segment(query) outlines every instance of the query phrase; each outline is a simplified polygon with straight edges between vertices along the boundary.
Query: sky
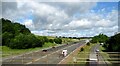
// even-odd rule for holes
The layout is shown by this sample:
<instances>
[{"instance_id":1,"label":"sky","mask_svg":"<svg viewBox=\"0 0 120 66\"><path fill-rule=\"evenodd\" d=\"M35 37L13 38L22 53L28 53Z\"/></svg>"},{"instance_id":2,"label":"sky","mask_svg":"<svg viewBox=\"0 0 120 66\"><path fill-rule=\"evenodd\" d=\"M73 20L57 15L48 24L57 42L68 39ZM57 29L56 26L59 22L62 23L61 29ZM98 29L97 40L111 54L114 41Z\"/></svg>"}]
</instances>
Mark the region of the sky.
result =
<instances>
[{"instance_id":1,"label":"sky","mask_svg":"<svg viewBox=\"0 0 120 66\"><path fill-rule=\"evenodd\" d=\"M23 1L16 0L12 2L2 2L2 14L0 17L4 18L9 19L12 21L20 23L24 25L31 30L31 32L37 35L54 36L58 36L75 37L89 37L97 35L100 33L101 33L105 34L109 36L115 35L113 34L118 31L118 2L100 2L96 0L95 2L90 2L92 1L86 2L81 1L77 2L56 2L40 2L36 0L27 1L21 0Z\"/></svg>"}]
</instances>

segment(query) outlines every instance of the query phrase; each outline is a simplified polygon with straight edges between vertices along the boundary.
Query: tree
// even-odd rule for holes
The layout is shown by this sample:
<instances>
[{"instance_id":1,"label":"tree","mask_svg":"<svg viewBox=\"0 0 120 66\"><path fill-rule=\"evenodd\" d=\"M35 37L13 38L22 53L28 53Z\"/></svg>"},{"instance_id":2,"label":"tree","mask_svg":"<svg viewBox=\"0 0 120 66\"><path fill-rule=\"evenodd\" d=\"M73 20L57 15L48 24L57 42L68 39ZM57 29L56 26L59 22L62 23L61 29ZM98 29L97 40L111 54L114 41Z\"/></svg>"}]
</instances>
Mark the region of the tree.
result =
<instances>
[{"instance_id":1,"label":"tree","mask_svg":"<svg viewBox=\"0 0 120 66\"><path fill-rule=\"evenodd\" d=\"M83 46L80 51L84 51L84 50Z\"/></svg>"},{"instance_id":2,"label":"tree","mask_svg":"<svg viewBox=\"0 0 120 66\"><path fill-rule=\"evenodd\" d=\"M29 29L27 28L26 27L26 26L19 23L13 22L7 19L1 18L0 21L2 21L2 31L3 29L2 34L2 42L3 40L2 45L3 45L7 46L13 49L24 49L38 47L42 47L45 42L48 42L48 38L45 36L41 36L37 37L31 33ZM1 33L0 35L1 37Z\"/></svg>"},{"instance_id":3,"label":"tree","mask_svg":"<svg viewBox=\"0 0 120 66\"><path fill-rule=\"evenodd\" d=\"M97 35L91 38L93 39L89 42L94 43L98 43L96 42L102 43L106 42L108 40L108 36L107 36L103 34L98 34L100 35Z\"/></svg>"},{"instance_id":4,"label":"tree","mask_svg":"<svg viewBox=\"0 0 120 66\"><path fill-rule=\"evenodd\" d=\"M16 36L18 33L28 34L31 33L29 29L25 27L26 26L18 23L14 23L14 28Z\"/></svg>"},{"instance_id":5,"label":"tree","mask_svg":"<svg viewBox=\"0 0 120 66\"><path fill-rule=\"evenodd\" d=\"M4 32L2 35L2 45L5 46L3 45L9 46L10 40L15 36L13 34L8 32Z\"/></svg>"},{"instance_id":6,"label":"tree","mask_svg":"<svg viewBox=\"0 0 120 66\"><path fill-rule=\"evenodd\" d=\"M55 43L60 44L62 43L62 39L58 38L55 38L54 41Z\"/></svg>"},{"instance_id":7,"label":"tree","mask_svg":"<svg viewBox=\"0 0 120 66\"><path fill-rule=\"evenodd\" d=\"M9 47L13 49L24 49L38 47L42 47L43 43L44 44L41 40L37 38L32 34L25 35L25 34L20 33L20 34L16 36L16 37L11 40Z\"/></svg>"},{"instance_id":8,"label":"tree","mask_svg":"<svg viewBox=\"0 0 120 66\"><path fill-rule=\"evenodd\" d=\"M87 46L90 46L90 43L88 41Z\"/></svg>"},{"instance_id":9,"label":"tree","mask_svg":"<svg viewBox=\"0 0 120 66\"><path fill-rule=\"evenodd\" d=\"M11 39L9 46L10 48L15 49L25 49L27 44L26 43L27 41L25 36L23 35L25 34L20 34L16 36L14 37L16 38ZM26 45L25 46L25 44L26 44Z\"/></svg>"},{"instance_id":10,"label":"tree","mask_svg":"<svg viewBox=\"0 0 120 66\"><path fill-rule=\"evenodd\" d=\"M118 52L120 52L120 33L118 34L117 34L113 36L112 35L106 43L104 47L109 51Z\"/></svg>"},{"instance_id":11,"label":"tree","mask_svg":"<svg viewBox=\"0 0 120 66\"><path fill-rule=\"evenodd\" d=\"M15 23L7 19L1 18L0 21L2 21L2 45L8 46L8 47L12 45L13 46L13 45L16 46L16 44L15 43L18 43L19 44L20 41L19 40L22 40L22 37L21 36L25 37L23 39L26 39L27 40L27 38L26 38L28 34L31 34L30 30L29 29L25 27L26 26L19 23ZM26 41L23 41L22 43L26 42ZM24 36L20 34L24 34ZM11 42L13 42L12 44ZM20 46L18 45L20 47L22 44ZM15 45L14 45L15 44ZM24 46L24 45L23 45Z\"/></svg>"},{"instance_id":12,"label":"tree","mask_svg":"<svg viewBox=\"0 0 120 66\"><path fill-rule=\"evenodd\" d=\"M6 19L6 21L3 17L0 21L2 21L2 33L6 32L13 33L14 35L15 31L14 33L13 23L11 23L11 21Z\"/></svg>"},{"instance_id":13,"label":"tree","mask_svg":"<svg viewBox=\"0 0 120 66\"><path fill-rule=\"evenodd\" d=\"M49 42L54 43L54 40L53 39L49 39Z\"/></svg>"}]
</instances>

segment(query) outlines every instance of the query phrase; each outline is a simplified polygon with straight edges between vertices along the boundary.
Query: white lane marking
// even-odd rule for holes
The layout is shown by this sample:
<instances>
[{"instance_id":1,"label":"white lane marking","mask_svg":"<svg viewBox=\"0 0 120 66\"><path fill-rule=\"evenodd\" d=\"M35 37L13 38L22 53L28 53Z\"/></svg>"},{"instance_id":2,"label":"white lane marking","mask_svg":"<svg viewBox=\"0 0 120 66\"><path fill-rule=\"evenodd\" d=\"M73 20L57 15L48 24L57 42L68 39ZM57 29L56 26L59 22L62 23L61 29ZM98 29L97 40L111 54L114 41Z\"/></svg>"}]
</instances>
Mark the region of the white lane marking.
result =
<instances>
[{"instance_id":1,"label":"white lane marking","mask_svg":"<svg viewBox=\"0 0 120 66\"><path fill-rule=\"evenodd\" d=\"M23 54L15 56L9 58L5 58L4 60L2 58L2 61L8 60L7 59L15 58L26 55L26 54L30 54L34 52L38 52L42 50L52 48L50 47L46 48L44 48L39 50L30 52ZM54 46L57 47L62 46L66 44L63 44L61 45Z\"/></svg>"},{"instance_id":2,"label":"white lane marking","mask_svg":"<svg viewBox=\"0 0 120 66\"><path fill-rule=\"evenodd\" d=\"M74 45L78 45L77 44L73 44L73 45L63 48L50 54L48 54L42 57L35 60L34 61L35 62L41 59L53 54L62 50L63 49L69 48L70 47ZM27 63L25 64L31 64L32 62L33 61Z\"/></svg>"},{"instance_id":3,"label":"white lane marking","mask_svg":"<svg viewBox=\"0 0 120 66\"><path fill-rule=\"evenodd\" d=\"M80 47L80 46L78 48L77 48L68 55L62 60L57 64L60 64L62 62L74 52ZM84 44L82 45L81 46L86 45Z\"/></svg>"}]
</instances>

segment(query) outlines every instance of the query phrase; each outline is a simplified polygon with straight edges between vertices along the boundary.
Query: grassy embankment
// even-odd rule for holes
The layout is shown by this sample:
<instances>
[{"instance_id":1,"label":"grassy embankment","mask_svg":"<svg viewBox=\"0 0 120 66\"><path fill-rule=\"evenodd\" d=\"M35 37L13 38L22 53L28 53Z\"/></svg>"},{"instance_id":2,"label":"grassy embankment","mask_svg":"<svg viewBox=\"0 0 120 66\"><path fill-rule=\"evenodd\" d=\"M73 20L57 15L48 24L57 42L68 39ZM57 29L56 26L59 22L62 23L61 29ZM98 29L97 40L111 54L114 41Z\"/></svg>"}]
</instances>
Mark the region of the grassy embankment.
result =
<instances>
[{"instance_id":1,"label":"grassy embankment","mask_svg":"<svg viewBox=\"0 0 120 66\"><path fill-rule=\"evenodd\" d=\"M99 50L100 48L100 52L103 57L106 62L107 60L107 63L112 64L112 60L111 62L112 59L110 58L110 54L106 52L104 52L105 50L105 48L101 46L100 46Z\"/></svg>"},{"instance_id":2,"label":"grassy embankment","mask_svg":"<svg viewBox=\"0 0 120 66\"><path fill-rule=\"evenodd\" d=\"M45 48L57 45L58 44L46 43L42 46L44 47L39 47L26 49L12 49L8 47L4 46L0 46L0 47L2 50L2 57L13 56L14 55L18 55L23 53L35 51Z\"/></svg>"},{"instance_id":3,"label":"grassy embankment","mask_svg":"<svg viewBox=\"0 0 120 66\"><path fill-rule=\"evenodd\" d=\"M62 45L61 44L57 44L48 42L49 43L46 43L42 46L44 47L39 47L26 49L12 49L8 47L4 46L0 46L0 49L3 49L1 50L2 52L2 57L8 57L17 55L21 54L35 51L46 48L54 46ZM61 40L63 40L62 44L69 43L70 42L74 42L78 40L74 39L68 39L64 38ZM51 36L47 37L49 39L54 39L56 37L49 37Z\"/></svg>"},{"instance_id":4,"label":"grassy embankment","mask_svg":"<svg viewBox=\"0 0 120 66\"><path fill-rule=\"evenodd\" d=\"M74 63L74 61L73 60L68 63L71 64L83 64L81 65L86 66L87 61L86 63L87 59L88 60L91 47L95 46L97 44L90 44L90 46L86 45L83 47L85 49L82 51L78 50L80 51L77 55L73 56L76 58L77 62L78 63Z\"/></svg>"},{"instance_id":5,"label":"grassy embankment","mask_svg":"<svg viewBox=\"0 0 120 66\"><path fill-rule=\"evenodd\" d=\"M65 44L67 43L80 41L81 40L76 39L72 39L66 38L62 38L62 43Z\"/></svg>"}]
</instances>

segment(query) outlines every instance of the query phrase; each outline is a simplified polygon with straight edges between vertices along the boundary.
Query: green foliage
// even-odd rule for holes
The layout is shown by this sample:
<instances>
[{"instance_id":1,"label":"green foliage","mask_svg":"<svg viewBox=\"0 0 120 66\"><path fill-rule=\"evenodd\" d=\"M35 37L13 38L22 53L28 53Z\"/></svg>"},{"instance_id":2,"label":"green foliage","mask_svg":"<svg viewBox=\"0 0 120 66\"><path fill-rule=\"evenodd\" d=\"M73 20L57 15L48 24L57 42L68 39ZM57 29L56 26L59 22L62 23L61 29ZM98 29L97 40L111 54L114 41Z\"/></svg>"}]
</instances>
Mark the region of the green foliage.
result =
<instances>
[{"instance_id":1,"label":"green foliage","mask_svg":"<svg viewBox=\"0 0 120 66\"><path fill-rule=\"evenodd\" d=\"M18 23L14 23L9 20L3 18L1 19L0 19L2 22L2 33L7 32L14 34L23 33L24 34L28 33L26 34L31 33L29 29L25 27L26 26Z\"/></svg>"},{"instance_id":2,"label":"green foliage","mask_svg":"<svg viewBox=\"0 0 120 66\"><path fill-rule=\"evenodd\" d=\"M1 19L0 20L1 22L2 20L2 31L3 29L2 34L2 45L7 46L13 49L24 49L38 47L42 47L45 42L48 42L48 38L43 36L36 37L35 35L31 34L30 30L29 29L25 27L26 26L19 23L16 23L12 22L9 20L3 18Z\"/></svg>"},{"instance_id":3,"label":"green foliage","mask_svg":"<svg viewBox=\"0 0 120 66\"><path fill-rule=\"evenodd\" d=\"M96 42L102 43L106 42L108 40L108 36L107 36L103 34L99 34L99 35L93 37L91 41L89 42L94 43L98 43Z\"/></svg>"},{"instance_id":4,"label":"green foliage","mask_svg":"<svg viewBox=\"0 0 120 66\"><path fill-rule=\"evenodd\" d=\"M43 38L44 42L48 42L49 41L47 37L45 36L41 37Z\"/></svg>"},{"instance_id":5,"label":"green foliage","mask_svg":"<svg viewBox=\"0 0 120 66\"><path fill-rule=\"evenodd\" d=\"M90 42L89 43L88 41L87 46L90 46Z\"/></svg>"},{"instance_id":6,"label":"green foliage","mask_svg":"<svg viewBox=\"0 0 120 66\"><path fill-rule=\"evenodd\" d=\"M29 34L27 35L20 33L22 34L20 34L16 36L15 35L15 39L14 37L10 42L10 43L9 47L13 49L24 49L38 47L40 47L44 44L36 38L33 34Z\"/></svg>"},{"instance_id":7,"label":"green foliage","mask_svg":"<svg viewBox=\"0 0 120 66\"><path fill-rule=\"evenodd\" d=\"M2 45L4 45L8 46L10 42L10 40L15 36L13 34L8 32L4 32L2 35Z\"/></svg>"},{"instance_id":8,"label":"green foliage","mask_svg":"<svg viewBox=\"0 0 120 66\"><path fill-rule=\"evenodd\" d=\"M48 38L45 36L37 36L37 37L42 44L45 44L43 43L48 42Z\"/></svg>"},{"instance_id":9,"label":"green foliage","mask_svg":"<svg viewBox=\"0 0 120 66\"><path fill-rule=\"evenodd\" d=\"M29 29L24 26L26 25L22 25L18 23L14 23L14 28L16 36L18 33L29 34L30 32L30 30Z\"/></svg>"},{"instance_id":10,"label":"green foliage","mask_svg":"<svg viewBox=\"0 0 120 66\"><path fill-rule=\"evenodd\" d=\"M60 38L55 38L54 41L55 43L60 44L62 43L62 39Z\"/></svg>"},{"instance_id":11,"label":"green foliage","mask_svg":"<svg viewBox=\"0 0 120 66\"><path fill-rule=\"evenodd\" d=\"M53 39L49 39L50 44L51 43L54 43L54 40Z\"/></svg>"},{"instance_id":12,"label":"green foliage","mask_svg":"<svg viewBox=\"0 0 120 66\"><path fill-rule=\"evenodd\" d=\"M120 33L118 34L117 34L111 37L110 38L106 43L105 45L104 43L104 47L109 51L118 52L120 52Z\"/></svg>"},{"instance_id":13,"label":"green foliage","mask_svg":"<svg viewBox=\"0 0 120 66\"><path fill-rule=\"evenodd\" d=\"M84 50L83 46L80 51L84 51Z\"/></svg>"}]
</instances>

